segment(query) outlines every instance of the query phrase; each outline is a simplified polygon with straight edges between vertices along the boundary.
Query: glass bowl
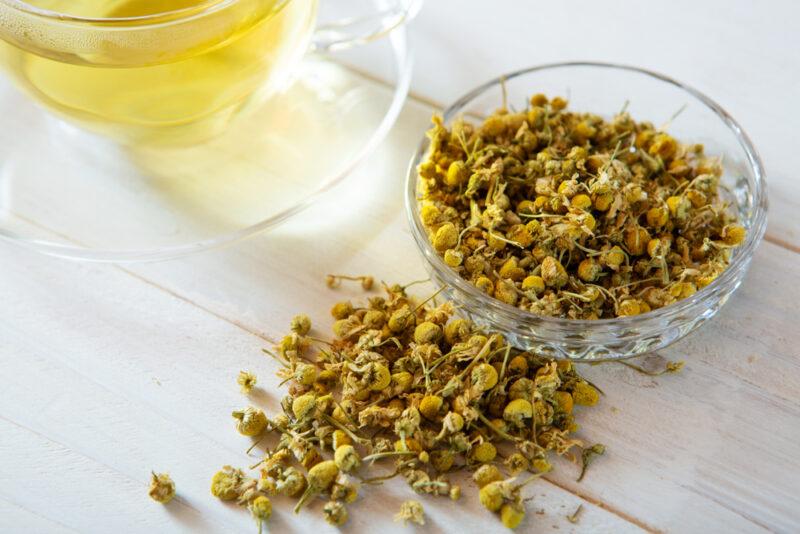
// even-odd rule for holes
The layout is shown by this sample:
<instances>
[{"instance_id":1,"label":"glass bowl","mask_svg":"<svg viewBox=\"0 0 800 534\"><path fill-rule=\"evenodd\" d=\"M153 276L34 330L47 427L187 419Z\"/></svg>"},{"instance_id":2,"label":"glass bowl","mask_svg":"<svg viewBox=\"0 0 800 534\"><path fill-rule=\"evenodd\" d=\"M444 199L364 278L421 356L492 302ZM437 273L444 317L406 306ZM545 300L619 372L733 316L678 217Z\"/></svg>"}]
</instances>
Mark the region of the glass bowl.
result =
<instances>
[{"instance_id":1,"label":"glass bowl","mask_svg":"<svg viewBox=\"0 0 800 534\"><path fill-rule=\"evenodd\" d=\"M721 183L728 190L741 222L748 230L746 241L733 252L730 265L715 281L688 298L638 316L595 320L576 320L541 316L506 304L485 294L449 268L433 248L420 218L416 192L418 183L417 167L426 155L429 144L427 137L422 141L408 168L406 205L412 233L434 283L474 322L504 332L514 346L550 357L589 361L597 361L635 356L662 348L687 335L716 314L742 282L754 253L765 232L768 206L763 165L751 141L734 119L716 103L698 91L663 75L634 67L604 63L574 62L537 66L501 76L467 93L444 111L445 124L449 124L458 116L479 120L501 106L504 90L509 108L525 109L530 94L541 92L551 96L560 95L568 98L571 110L596 113L608 117L618 112L627 101L629 114L637 120L648 120L658 125L666 122L680 110L669 126L670 133L685 142L704 143L707 154L723 156L724 173Z\"/></svg>"}]
</instances>

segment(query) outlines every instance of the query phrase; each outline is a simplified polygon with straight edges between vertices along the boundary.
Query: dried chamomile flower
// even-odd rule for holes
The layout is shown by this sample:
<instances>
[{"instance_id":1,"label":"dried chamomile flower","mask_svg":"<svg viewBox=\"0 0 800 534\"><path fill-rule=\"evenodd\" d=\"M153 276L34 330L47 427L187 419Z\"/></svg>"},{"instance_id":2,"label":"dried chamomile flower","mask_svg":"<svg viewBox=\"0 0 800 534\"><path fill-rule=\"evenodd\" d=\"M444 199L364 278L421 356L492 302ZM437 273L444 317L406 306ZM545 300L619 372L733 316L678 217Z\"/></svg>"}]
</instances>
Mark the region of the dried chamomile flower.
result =
<instances>
[{"instance_id":1,"label":"dried chamomile flower","mask_svg":"<svg viewBox=\"0 0 800 534\"><path fill-rule=\"evenodd\" d=\"M167 473L158 473L152 472L151 484L148 493L151 499L162 504L167 504L172 500L175 494L175 484Z\"/></svg>"},{"instance_id":2,"label":"dried chamomile flower","mask_svg":"<svg viewBox=\"0 0 800 534\"><path fill-rule=\"evenodd\" d=\"M449 471L453 466L455 459L455 453L450 450L434 450L429 455L431 464L435 470L441 473Z\"/></svg>"},{"instance_id":3,"label":"dried chamomile flower","mask_svg":"<svg viewBox=\"0 0 800 534\"><path fill-rule=\"evenodd\" d=\"M257 378L254 374L247 371L240 371L237 377L237 383L240 387L241 392L248 395L255 386L257 382Z\"/></svg>"},{"instance_id":4,"label":"dried chamomile flower","mask_svg":"<svg viewBox=\"0 0 800 534\"><path fill-rule=\"evenodd\" d=\"M335 304L331 309L331 314L334 319L341 320L345 319L351 315L354 311L351 301L342 301Z\"/></svg>"},{"instance_id":5,"label":"dried chamomile flower","mask_svg":"<svg viewBox=\"0 0 800 534\"><path fill-rule=\"evenodd\" d=\"M289 358L304 351L307 347L308 343L308 339L293 332L285 336L284 336L277 347L279 354L285 358Z\"/></svg>"},{"instance_id":6,"label":"dried chamomile flower","mask_svg":"<svg viewBox=\"0 0 800 534\"><path fill-rule=\"evenodd\" d=\"M726 245L733 246L741 245L746 237L746 230L741 225L735 224L730 224L722 229L721 236Z\"/></svg>"},{"instance_id":7,"label":"dried chamomile flower","mask_svg":"<svg viewBox=\"0 0 800 534\"><path fill-rule=\"evenodd\" d=\"M482 487L479 493L479 499L482 505L488 510L494 512L499 511L503 504L504 499L510 498L511 489L509 483L503 480L489 482Z\"/></svg>"},{"instance_id":8,"label":"dried chamomile flower","mask_svg":"<svg viewBox=\"0 0 800 534\"><path fill-rule=\"evenodd\" d=\"M445 432L451 434L461 431L463 428L465 423L464 418L460 413L450 411L446 414L442 421L442 432Z\"/></svg>"},{"instance_id":9,"label":"dried chamomile flower","mask_svg":"<svg viewBox=\"0 0 800 534\"><path fill-rule=\"evenodd\" d=\"M364 315L362 322L365 327L369 329L376 329L374 330L382 329L386 322L387 318L385 312L381 310L368 310Z\"/></svg>"},{"instance_id":10,"label":"dried chamomile flower","mask_svg":"<svg viewBox=\"0 0 800 534\"><path fill-rule=\"evenodd\" d=\"M575 404L586 406L594 406L599 401L599 393L594 387L587 383L581 381L576 384L572 393L572 397Z\"/></svg>"},{"instance_id":11,"label":"dried chamomile flower","mask_svg":"<svg viewBox=\"0 0 800 534\"><path fill-rule=\"evenodd\" d=\"M463 253L455 249L447 249L444 253L443 257L446 264L453 268L459 267L462 263L464 259Z\"/></svg>"},{"instance_id":12,"label":"dried chamomile flower","mask_svg":"<svg viewBox=\"0 0 800 534\"><path fill-rule=\"evenodd\" d=\"M323 514L326 522L334 526L342 526L348 521L348 513L344 504L340 501L330 501L323 507Z\"/></svg>"},{"instance_id":13,"label":"dried chamomile flower","mask_svg":"<svg viewBox=\"0 0 800 534\"><path fill-rule=\"evenodd\" d=\"M309 333L311 329L311 321L307 314L298 314L292 318L290 325L290 330L295 333L299 335L303 336Z\"/></svg>"},{"instance_id":14,"label":"dried chamomile flower","mask_svg":"<svg viewBox=\"0 0 800 534\"><path fill-rule=\"evenodd\" d=\"M414 334L414 339L417 344L424 344L435 343L442 335L442 331L439 325L428 321L417 324Z\"/></svg>"},{"instance_id":15,"label":"dried chamomile flower","mask_svg":"<svg viewBox=\"0 0 800 534\"><path fill-rule=\"evenodd\" d=\"M294 509L295 513L299 511L309 498L328 490L339 474L339 469L334 461L328 460L314 465L309 471L307 477L307 487Z\"/></svg>"},{"instance_id":16,"label":"dried chamomile flower","mask_svg":"<svg viewBox=\"0 0 800 534\"><path fill-rule=\"evenodd\" d=\"M506 528L513 529L517 528L524 518L525 516L525 510L521 503L512 502L510 503L503 504L500 510L501 522Z\"/></svg>"},{"instance_id":17,"label":"dried chamomile flower","mask_svg":"<svg viewBox=\"0 0 800 534\"><path fill-rule=\"evenodd\" d=\"M423 506L419 501L411 500L407 500L401 504L399 512L395 515L394 519L397 523L401 521L405 523L412 522L424 527L425 523L425 519Z\"/></svg>"},{"instance_id":18,"label":"dried chamomile flower","mask_svg":"<svg viewBox=\"0 0 800 534\"><path fill-rule=\"evenodd\" d=\"M272 478L268 477L267 478L261 477L263 478L258 479L256 485L256 490L260 493L267 495L276 495L278 494L276 481Z\"/></svg>"},{"instance_id":19,"label":"dried chamomile flower","mask_svg":"<svg viewBox=\"0 0 800 534\"><path fill-rule=\"evenodd\" d=\"M498 379L498 374L496 369L490 364L483 363L476 366L471 373L472 384L481 391L488 391L496 386Z\"/></svg>"},{"instance_id":20,"label":"dried chamomile flower","mask_svg":"<svg viewBox=\"0 0 800 534\"><path fill-rule=\"evenodd\" d=\"M510 401L503 410L503 419L513 426L518 427L525 426L527 420L529 420L533 415L533 405L528 400L521 398Z\"/></svg>"},{"instance_id":21,"label":"dried chamomile flower","mask_svg":"<svg viewBox=\"0 0 800 534\"><path fill-rule=\"evenodd\" d=\"M501 521L507 528L513 529L519 526L525 515L521 493L521 489L530 482L540 477L538 474L532 476L520 483L515 484L514 479L510 479L491 482L482 487L479 493L479 499L482 505L488 510L494 512L499 512Z\"/></svg>"},{"instance_id":22,"label":"dried chamomile flower","mask_svg":"<svg viewBox=\"0 0 800 534\"><path fill-rule=\"evenodd\" d=\"M473 480L475 481L479 488L481 488L492 482L503 480L504 478L498 467L493 464L484 464L473 473Z\"/></svg>"},{"instance_id":23,"label":"dried chamomile flower","mask_svg":"<svg viewBox=\"0 0 800 534\"><path fill-rule=\"evenodd\" d=\"M297 420L302 420L314 412L316 408L316 397L313 393L308 393L295 398L294 398L291 405L292 413Z\"/></svg>"},{"instance_id":24,"label":"dried chamomile flower","mask_svg":"<svg viewBox=\"0 0 800 534\"><path fill-rule=\"evenodd\" d=\"M455 226L451 223L444 223L436 232L433 239L433 244L437 251L443 252L455 246L458 240L458 232Z\"/></svg>"},{"instance_id":25,"label":"dried chamomile flower","mask_svg":"<svg viewBox=\"0 0 800 534\"><path fill-rule=\"evenodd\" d=\"M293 375L294 380L299 384L306 386L310 386L314 384L317 378L317 370L315 366L307 363L300 362L296 366Z\"/></svg>"},{"instance_id":26,"label":"dried chamomile flower","mask_svg":"<svg viewBox=\"0 0 800 534\"><path fill-rule=\"evenodd\" d=\"M268 497L262 495L255 498L249 505L250 512L257 523L259 527L259 534L262 532L262 525L269 520L272 514L272 503Z\"/></svg>"},{"instance_id":27,"label":"dried chamomile flower","mask_svg":"<svg viewBox=\"0 0 800 534\"><path fill-rule=\"evenodd\" d=\"M436 418L443 404L443 399L437 395L426 395L421 401L419 407L419 412L425 417L432 420Z\"/></svg>"},{"instance_id":28,"label":"dried chamomile flower","mask_svg":"<svg viewBox=\"0 0 800 534\"><path fill-rule=\"evenodd\" d=\"M487 463L493 461L497 454L496 446L489 442L482 442L474 447L471 452L471 456L476 462L483 463Z\"/></svg>"},{"instance_id":29,"label":"dried chamomile flower","mask_svg":"<svg viewBox=\"0 0 800 534\"><path fill-rule=\"evenodd\" d=\"M541 266L541 276L546 285L546 286L559 288L567 284L569 278L562 264L555 258L551 256L548 256L543 259Z\"/></svg>"},{"instance_id":30,"label":"dried chamomile flower","mask_svg":"<svg viewBox=\"0 0 800 534\"><path fill-rule=\"evenodd\" d=\"M243 472L239 469L234 468L230 466L224 466L223 469L214 474L211 485L211 494L223 501L235 500L239 497L241 485L246 478Z\"/></svg>"},{"instance_id":31,"label":"dried chamomile flower","mask_svg":"<svg viewBox=\"0 0 800 534\"><path fill-rule=\"evenodd\" d=\"M390 385L391 381L391 374L388 368L384 365L379 363L374 363L370 369L370 379L369 388L373 391L382 391Z\"/></svg>"},{"instance_id":32,"label":"dried chamomile flower","mask_svg":"<svg viewBox=\"0 0 800 534\"><path fill-rule=\"evenodd\" d=\"M305 489L307 484L305 476L300 471L293 467L289 467L282 471L276 483L276 490L278 494L294 497L299 496Z\"/></svg>"},{"instance_id":33,"label":"dried chamomile flower","mask_svg":"<svg viewBox=\"0 0 800 534\"><path fill-rule=\"evenodd\" d=\"M556 411L568 414L572 413L574 404L574 401L572 396L569 392L565 391L556 391L554 394L555 405L556 407Z\"/></svg>"},{"instance_id":34,"label":"dried chamomile flower","mask_svg":"<svg viewBox=\"0 0 800 534\"><path fill-rule=\"evenodd\" d=\"M340 447L344 445L352 445L353 441L351 437L344 431L339 429L335 429L332 434L332 447L334 451Z\"/></svg>"},{"instance_id":35,"label":"dried chamomile flower","mask_svg":"<svg viewBox=\"0 0 800 534\"><path fill-rule=\"evenodd\" d=\"M466 337L471 333L472 325L470 321L460 318L453 318L444 326L444 338L447 344L452 345Z\"/></svg>"},{"instance_id":36,"label":"dried chamomile flower","mask_svg":"<svg viewBox=\"0 0 800 534\"><path fill-rule=\"evenodd\" d=\"M407 326L413 322L413 317L411 312L407 305L393 311L388 320L388 327L391 332L395 333L399 333L405 330Z\"/></svg>"},{"instance_id":37,"label":"dried chamomile flower","mask_svg":"<svg viewBox=\"0 0 800 534\"><path fill-rule=\"evenodd\" d=\"M528 470L530 466L529 460L520 452L514 452L505 459L504 464L513 477L524 471Z\"/></svg>"},{"instance_id":38,"label":"dried chamomile flower","mask_svg":"<svg viewBox=\"0 0 800 534\"><path fill-rule=\"evenodd\" d=\"M246 436L257 436L261 434L268 425L268 421L266 416L262 410L250 406L245 409L232 412L232 416L237 420L236 426L239 433Z\"/></svg>"},{"instance_id":39,"label":"dried chamomile flower","mask_svg":"<svg viewBox=\"0 0 800 534\"><path fill-rule=\"evenodd\" d=\"M358 496L358 486L349 481L346 475L342 474L337 479L331 487L330 492L331 499L341 501L347 504L355 502Z\"/></svg>"},{"instance_id":40,"label":"dried chamomile flower","mask_svg":"<svg viewBox=\"0 0 800 534\"><path fill-rule=\"evenodd\" d=\"M340 471L346 473L356 468L360 463L360 458L354 447L351 445L342 445L335 450L334 459L336 465Z\"/></svg>"},{"instance_id":41,"label":"dried chamomile flower","mask_svg":"<svg viewBox=\"0 0 800 534\"><path fill-rule=\"evenodd\" d=\"M514 375L523 375L527 374L529 367L527 360L524 356L520 355L511 358L508 364L507 372Z\"/></svg>"}]
</instances>

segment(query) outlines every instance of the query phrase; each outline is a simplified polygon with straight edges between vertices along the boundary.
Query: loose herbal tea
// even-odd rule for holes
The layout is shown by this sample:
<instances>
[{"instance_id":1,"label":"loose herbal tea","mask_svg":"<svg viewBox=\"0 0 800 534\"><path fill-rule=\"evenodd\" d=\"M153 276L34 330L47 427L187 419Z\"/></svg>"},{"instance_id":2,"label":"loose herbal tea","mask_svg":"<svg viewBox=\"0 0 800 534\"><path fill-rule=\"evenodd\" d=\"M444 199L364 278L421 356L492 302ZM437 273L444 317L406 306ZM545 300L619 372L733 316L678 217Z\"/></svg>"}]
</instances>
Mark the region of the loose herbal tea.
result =
<instances>
[{"instance_id":1,"label":"loose herbal tea","mask_svg":"<svg viewBox=\"0 0 800 534\"><path fill-rule=\"evenodd\" d=\"M221 500L235 500L249 508L260 524L270 516L269 496L282 495L296 499L295 513L314 498L325 496L324 517L330 524L341 525L348 519L347 505L357 498L360 486L374 484L398 476L404 478L414 492L459 500L462 489L449 479L452 473L465 469L473 472L483 506L498 514L503 524L514 529L525 516L521 491L525 485L550 470L552 453L589 464L582 442L571 435L577 430L574 406L592 406L598 402L599 390L580 377L570 362L553 360L513 349L500 333L481 330L469 321L454 316L451 303L435 304L436 293L422 302L406 294L406 286L385 286L386 297L372 296L364 306L343 300L332 307L334 340L326 341L310 336L311 322L305 314L292 319L290 332L270 354L280 363L279 375L289 390L281 402L282 413L269 417L260 409L252 406L232 413L239 433L264 441L270 435L274 444L253 468L261 472L255 478L227 465L213 477L211 492ZM396 517L402 521L425 522L422 504L407 500ZM601 454L600 446L593 446L591 455Z\"/></svg>"},{"instance_id":2,"label":"loose herbal tea","mask_svg":"<svg viewBox=\"0 0 800 534\"><path fill-rule=\"evenodd\" d=\"M579 319L593 319L637 315L684 299L713 281L729 264L731 249L743 243L746 234L720 193L721 159L705 155L702 144L684 144L647 122L637 122L624 110L608 121L594 114L570 112L564 99L533 95L526 111L513 113L503 107L477 125L458 118L448 130L439 116L434 116L429 154L419 168L419 211L433 247L459 275L498 300L540 315Z\"/></svg>"}]
</instances>

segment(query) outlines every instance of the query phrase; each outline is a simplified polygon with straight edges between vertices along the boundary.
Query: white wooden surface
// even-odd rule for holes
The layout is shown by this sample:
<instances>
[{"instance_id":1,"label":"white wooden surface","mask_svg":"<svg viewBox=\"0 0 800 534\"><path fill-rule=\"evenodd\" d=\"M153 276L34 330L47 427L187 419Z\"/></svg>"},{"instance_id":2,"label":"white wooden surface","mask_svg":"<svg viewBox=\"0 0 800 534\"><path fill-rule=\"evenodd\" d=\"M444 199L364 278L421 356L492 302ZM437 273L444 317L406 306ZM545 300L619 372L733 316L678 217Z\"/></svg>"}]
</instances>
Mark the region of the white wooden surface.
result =
<instances>
[{"instance_id":1,"label":"white wooden surface","mask_svg":"<svg viewBox=\"0 0 800 534\"><path fill-rule=\"evenodd\" d=\"M797 98L800 4L792 0L767 2L726 1L641 3L633 1L491 2L432 0L411 29L417 57L414 94L395 129L367 165L329 197L280 229L229 248L171 262L125 267L79 264L40 256L9 245L0 244L0 532L255 532L245 511L218 502L207 493L211 473L224 464L247 465L249 441L234 433L228 412L247 403L233 383L240 368L256 371L261 385L255 400L274 410L280 397L272 363L259 350L280 335L294 312L309 311L321 331L328 327L327 306L351 292L326 290L322 279L327 272L371 273L389 281L417 279L424 274L402 210L401 181L410 156L434 106L505 70L563 59L604 59L650 67L697 86L725 106L752 136L766 162L771 198L770 227L745 284L713 322L662 353L664 357L688 360L682 375L651 379L614 363L585 370L607 393L600 405L583 416L582 435L607 444L608 452L578 484L575 466L566 464L527 491L533 497L524 532L797 532L800 528L800 343L795 310L800 297L800 188L796 180L796 131L800 116ZM499 530L497 519L479 509L474 491L467 491L461 504L426 498L430 532ZM410 492L400 482L369 489L370 498L353 505L347 531L407 530L389 522L390 514ZM274 532L328 530L318 508L294 516L280 499L271 525ZM150 469L169 471L177 482L179 498L165 508L145 497ZM581 503L584 509L576 526L564 519ZM365 56L356 60L359 69L379 71Z\"/></svg>"}]
</instances>

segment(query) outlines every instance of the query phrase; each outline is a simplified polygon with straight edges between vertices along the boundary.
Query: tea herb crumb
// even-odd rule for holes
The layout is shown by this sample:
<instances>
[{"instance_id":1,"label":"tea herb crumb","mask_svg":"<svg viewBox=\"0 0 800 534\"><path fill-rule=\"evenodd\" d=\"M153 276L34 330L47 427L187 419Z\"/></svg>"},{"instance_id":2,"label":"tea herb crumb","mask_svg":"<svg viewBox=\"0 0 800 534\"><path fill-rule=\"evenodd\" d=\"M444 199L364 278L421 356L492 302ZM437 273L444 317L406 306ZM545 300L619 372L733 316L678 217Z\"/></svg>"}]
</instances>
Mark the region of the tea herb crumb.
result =
<instances>
[{"instance_id":1,"label":"tea herb crumb","mask_svg":"<svg viewBox=\"0 0 800 534\"><path fill-rule=\"evenodd\" d=\"M617 362L642 374L655 377L667 374L674 374L680 372L683 368L686 362L682 361L667 361L663 369L657 370L649 370L635 364L622 360Z\"/></svg>"},{"instance_id":2,"label":"tea herb crumb","mask_svg":"<svg viewBox=\"0 0 800 534\"><path fill-rule=\"evenodd\" d=\"M576 525L579 521L579 516L583 509L583 504L579 504L575 511L572 514L567 516L567 520L571 523Z\"/></svg>"}]
</instances>

